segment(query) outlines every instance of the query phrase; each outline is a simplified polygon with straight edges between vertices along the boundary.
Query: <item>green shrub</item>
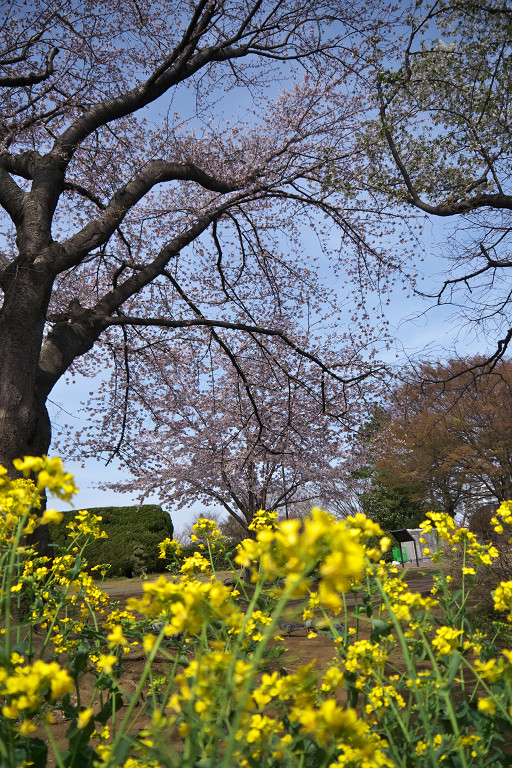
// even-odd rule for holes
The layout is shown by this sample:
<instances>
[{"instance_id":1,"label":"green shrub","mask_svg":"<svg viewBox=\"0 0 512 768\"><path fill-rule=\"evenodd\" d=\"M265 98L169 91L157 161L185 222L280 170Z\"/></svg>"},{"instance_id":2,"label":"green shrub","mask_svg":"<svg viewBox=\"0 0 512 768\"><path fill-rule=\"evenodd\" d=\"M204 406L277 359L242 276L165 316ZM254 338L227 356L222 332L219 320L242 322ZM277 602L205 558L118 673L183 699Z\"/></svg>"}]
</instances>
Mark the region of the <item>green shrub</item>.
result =
<instances>
[{"instance_id":1,"label":"green shrub","mask_svg":"<svg viewBox=\"0 0 512 768\"><path fill-rule=\"evenodd\" d=\"M165 570L165 562L159 558L158 544L164 539L173 535L173 525L169 514L157 505L143 505L139 506L90 508L89 512L102 518L101 526L107 534L108 539L97 539L88 543L84 554L87 559L89 568L99 565L107 564L111 566L107 576L113 577L139 575L141 571L140 564L134 560L135 549L140 548L144 553L144 566L148 572L161 572ZM68 541L66 523L73 519L75 512L66 512L62 525L51 525L52 541L60 546L67 546Z\"/></svg>"}]
</instances>

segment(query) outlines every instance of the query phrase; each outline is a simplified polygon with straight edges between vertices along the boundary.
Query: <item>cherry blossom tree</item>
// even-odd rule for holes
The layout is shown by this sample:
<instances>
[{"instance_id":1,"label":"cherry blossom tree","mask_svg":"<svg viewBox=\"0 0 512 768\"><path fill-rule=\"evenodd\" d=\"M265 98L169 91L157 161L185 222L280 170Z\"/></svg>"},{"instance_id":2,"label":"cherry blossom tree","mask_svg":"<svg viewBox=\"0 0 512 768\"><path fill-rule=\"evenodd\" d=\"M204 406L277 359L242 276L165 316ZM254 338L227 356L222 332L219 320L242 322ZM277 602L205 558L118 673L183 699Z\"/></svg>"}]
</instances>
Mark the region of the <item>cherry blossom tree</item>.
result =
<instances>
[{"instance_id":1,"label":"cherry blossom tree","mask_svg":"<svg viewBox=\"0 0 512 768\"><path fill-rule=\"evenodd\" d=\"M184 344L201 355L206 348L230 361L255 414L258 408L242 363L233 350L237 334L246 334L256 348L272 338L280 349L294 350L320 393L327 376L347 385L369 372L346 369L341 358L331 367L287 332L287 319L301 301L307 305L306 317L316 317L323 300L322 286L314 283L315 255L330 254L356 275L376 251L366 234L373 206L365 213L343 190L333 191L327 181L333 161L348 185L355 172L356 134L367 117L362 71L373 54L372 31L389 16L380 3L333 0L172 0L89 0L80 3L12 0L3 6L0 28L0 85L3 105L0 123L0 205L2 212L0 250L0 463L8 466L17 455L46 453L52 436L46 403L54 385L71 369L93 374L108 365L123 366L126 381L130 376L129 361L135 353L165 344L179 357ZM305 228L315 228L315 248L305 243Z\"/></svg>"},{"instance_id":2,"label":"cherry blossom tree","mask_svg":"<svg viewBox=\"0 0 512 768\"><path fill-rule=\"evenodd\" d=\"M80 459L89 454L109 459L115 451L123 463L123 475L130 474L131 480L110 484L114 489L159 497L166 505L185 506L198 502L223 508L245 531L259 508L275 510L286 516L296 508L319 503L340 509L350 493L341 481L348 437L358 420L363 402L375 395L369 381L362 380L349 402L345 388L333 379L326 380L320 393L302 358L280 349L276 342L268 341L255 348L248 339L232 339L229 346L244 374L242 378L229 359L217 356L213 347L200 355L197 341L194 355L184 343L178 355L175 343L138 351L123 370L123 381L107 381L93 408L94 416L72 444L63 445L64 452ZM318 354L334 367L331 350L325 345ZM364 361L351 361L359 372L365 369ZM125 396L126 386L132 390L129 399ZM125 371L131 371L129 383Z\"/></svg>"}]
</instances>

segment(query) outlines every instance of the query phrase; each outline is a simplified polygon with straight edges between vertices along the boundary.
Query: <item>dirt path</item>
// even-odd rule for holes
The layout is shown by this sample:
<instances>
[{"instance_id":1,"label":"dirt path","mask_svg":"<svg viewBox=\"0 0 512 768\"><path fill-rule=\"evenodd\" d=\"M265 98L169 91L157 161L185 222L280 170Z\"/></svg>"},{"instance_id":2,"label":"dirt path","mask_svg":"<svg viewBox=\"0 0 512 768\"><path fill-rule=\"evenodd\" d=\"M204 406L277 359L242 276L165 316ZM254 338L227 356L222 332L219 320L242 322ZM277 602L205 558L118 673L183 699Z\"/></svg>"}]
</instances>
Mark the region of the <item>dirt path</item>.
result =
<instances>
[{"instance_id":1,"label":"dirt path","mask_svg":"<svg viewBox=\"0 0 512 768\"><path fill-rule=\"evenodd\" d=\"M332 639L325 632L319 632L316 637L308 637L310 631L305 627L289 634L283 632L285 641L286 651L281 659L282 665L291 672L299 665L309 664L314 661L317 670L321 671L329 665L335 654L335 647ZM429 593L433 585L433 575L438 569L431 564L415 567L408 567L405 577L411 591L417 593ZM103 589L110 596L124 604L129 597L142 597L144 582L134 579L124 581L114 581L104 584ZM304 600L292 600L288 604L283 620L301 623L300 612ZM361 638L369 637L370 629L366 630L363 622L360 626L359 633ZM355 605L355 597L352 593L346 597L348 610ZM216 575L221 579L233 575L223 572ZM155 581L160 576L151 576L148 581Z\"/></svg>"},{"instance_id":2,"label":"dirt path","mask_svg":"<svg viewBox=\"0 0 512 768\"><path fill-rule=\"evenodd\" d=\"M151 583L156 581L162 574L153 574L145 581L137 579L129 579L107 580L101 587L109 596L122 598L142 596L144 583ZM418 568L414 566L407 569L405 579L409 585L411 592L429 592L433 584L433 573L437 572L437 567L429 563ZM225 578L232 578L233 574L227 571L217 572L217 576L221 581ZM351 595L347 595L347 604L354 604L355 598ZM398 576L403 572L400 568ZM202 580L208 579L204 576Z\"/></svg>"}]
</instances>

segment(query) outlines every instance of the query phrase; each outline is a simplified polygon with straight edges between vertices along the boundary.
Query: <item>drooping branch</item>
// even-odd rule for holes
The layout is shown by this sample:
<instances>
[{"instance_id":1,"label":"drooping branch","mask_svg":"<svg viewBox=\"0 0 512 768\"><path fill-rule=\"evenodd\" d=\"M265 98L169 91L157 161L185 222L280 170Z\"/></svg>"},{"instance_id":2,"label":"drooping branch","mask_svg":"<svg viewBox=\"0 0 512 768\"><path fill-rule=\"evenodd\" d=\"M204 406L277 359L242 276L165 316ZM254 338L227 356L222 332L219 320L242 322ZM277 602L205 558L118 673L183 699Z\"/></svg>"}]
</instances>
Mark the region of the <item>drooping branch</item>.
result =
<instances>
[{"instance_id":1,"label":"drooping branch","mask_svg":"<svg viewBox=\"0 0 512 768\"><path fill-rule=\"evenodd\" d=\"M253 326L243 323L236 323L225 321L208 319L203 317L194 319L178 320L172 320L164 318L137 318L137 317L123 316L104 319L105 326L126 325L177 328L200 326L211 328L224 328L234 330L239 330L254 334L277 337L296 353L314 363L323 372L344 385L354 384L362 381L370 375L366 372L352 377L343 377L336 373L319 358L315 355L302 348L290 339L285 333L278 329L267 328L260 326ZM376 373L374 368L372 375Z\"/></svg>"}]
</instances>

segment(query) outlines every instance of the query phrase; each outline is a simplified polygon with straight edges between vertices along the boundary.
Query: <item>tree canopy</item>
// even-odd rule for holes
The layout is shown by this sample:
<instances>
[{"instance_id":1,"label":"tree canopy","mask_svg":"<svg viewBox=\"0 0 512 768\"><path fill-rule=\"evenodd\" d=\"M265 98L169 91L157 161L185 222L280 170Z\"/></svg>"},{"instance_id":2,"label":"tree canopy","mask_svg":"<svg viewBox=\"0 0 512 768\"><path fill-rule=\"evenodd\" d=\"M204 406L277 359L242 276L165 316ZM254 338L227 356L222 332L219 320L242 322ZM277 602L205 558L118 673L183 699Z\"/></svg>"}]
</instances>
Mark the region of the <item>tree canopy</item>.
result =
<instances>
[{"instance_id":1,"label":"tree canopy","mask_svg":"<svg viewBox=\"0 0 512 768\"><path fill-rule=\"evenodd\" d=\"M258 509L270 509L292 514L295 505L340 503L345 500L348 488L338 480L346 449L346 432L356 415L356 403L347 404L339 391L325 384L322 392L316 392L314 379L304 368L304 363L290 352L279 354L279 366L275 365L277 352L268 341L263 349L256 351L247 343L236 346L236 359L244 369L244 382L227 359L212 360L212 355L179 358L171 346L164 355L163 344L159 345L158 353L140 351L130 368L133 395L125 412L123 395L109 380L93 402L95 415L79 435L74 452L78 458L88 454L109 458L118 445L117 453L131 479L112 484L115 489L145 496L155 496L166 504L190 505L194 502L220 506L246 529ZM357 390L362 403L372 389L362 383ZM330 350L322 349L322 357L327 360ZM257 406L247 397L246 384Z\"/></svg>"},{"instance_id":2,"label":"tree canopy","mask_svg":"<svg viewBox=\"0 0 512 768\"><path fill-rule=\"evenodd\" d=\"M462 504L473 505L490 496L502 501L512 498L512 425L510 404L512 396L512 360L502 359L493 366L482 366L483 358L474 357L454 360L439 364L426 363L393 390L388 397L388 418L374 438L375 465L385 480L392 485L402 485L413 489L420 484L424 486L429 504L453 515ZM473 370L478 368L481 372L476 376Z\"/></svg>"},{"instance_id":3,"label":"tree canopy","mask_svg":"<svg viewBox=\"0 0 512 768\"><path fill-rule=\"evenodd\" d=\"M399 50L376 69L373 90L378 118L363 138L369 160L369 184L376 194L403 205L403 215L410 218L415 210L427 216L453 220L453 227L443 246L447 263L437 286L421 290L438 304L454 305L460 324L472 323L490 349L487 359L502 357L512 337L512 323L510 307L510 212L512 208L511 181L512 11L509 1L465 0L455 3L445 0L429 3L420 1L406 11ZM418 262L410 253L401 266L404 273L413 274Z\"/></svg>"},{"instance_id":4,"label":"tree canopy","mask_svg":"<svg viewBox=\"0 0 512 768\"><path fill-rule=\"evenodd\" d=\"M0 45L0 83L4 106L0 126L0 204L3 216L0 267L0 463L9 465L14 456L47 452L52 432L45 403L54 385L71 368L92 374L108 365L122 368L130 394L130 358L140 350L173 344L177 355L196 357L211 348L231 362L256 408L229 332L244 333L257 350L270 337L297 353L315 373L318 391L328 376L342 386L365 377L373 366L360 362L356 351L367 342L353 322L345 330L345 343L326 363L317 356L314 343L304 350L299 335L290 334L289 318L307 330L327 315L341 313L317 278L316 255L323 253L358 272L357 262L373 255L360 207L325 183L333 163L348 180L354 173L355 135L365 118L367 98L359 76L372 54L371 34L388 14L379 4L325 0L196 2L92 0L84 4L63 0L57 10L40 0L28 4L17 0L3 6ZM315 253L304 242L304 228L316 230Z\"/></svg>"},{"instance_id":5,"label":"tree canopy","mask_svg":"<svg viewBox=\"0 0 512 768\"><path fill-rule=\"evenodd\" d=\"M349 384L358 397L360 382L378 370L372 343L386 331L386 292L401 277L414 283L418 256L405 231L417 213L455 221L448 270L431 296L439 303L453 303L498 343L490 357L498 361L512 336L507 279L510 196L510 77L512 12L507 1L460 0L385 7L375 1L320 0L184 1L61 0L57 10L41 0L13 0L3 8L0 29L0 86L4 103L0 126L0 463L8 466L17 455L46 453L52 437L46 402L55 384L71 370L91 374L110 368L116 429L111 446L117 453L139 418L139 447L149 451L150 424L184 446L191 434L175 432L188 408L200 408L212 427L220 418L206 395L205 376L222 379L229 363L232 391L224 396L227 411L236 408L253 432L247 441L272 447L252 363L261 357L279 382L281 394L291 393L301 412L339 417L347 408ZM179 391L179 375L202 401L192 405ZM452 472L446 492L456 505L462 492ZM334 280L345 287L341 299L329 289ZM294 421L288 435L305 435ZM140 455L132 442L124 457ZM161 376L152 393L151 371ZM485 355L475 363L485 371Z\"/></svg>"},{"instance_id":6,"label":"tree canopy","mask_svg":"<svg viewBox=\"0 0 512 768\"><path fill-rule=\"evenodd\" d=\"M405 528L417 528L425 518L425 514L428 510L424 498L422 485L418 483L415 488L412 484L400 486L391 482L389 476L384 480L379 473L375 473L372 478L372 484L370 488L362 492L360 499L362 510L369 518L378 523L386 531L399 530Z\"/></svg>"}]
</instances>

